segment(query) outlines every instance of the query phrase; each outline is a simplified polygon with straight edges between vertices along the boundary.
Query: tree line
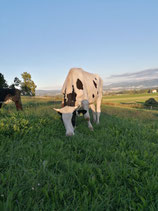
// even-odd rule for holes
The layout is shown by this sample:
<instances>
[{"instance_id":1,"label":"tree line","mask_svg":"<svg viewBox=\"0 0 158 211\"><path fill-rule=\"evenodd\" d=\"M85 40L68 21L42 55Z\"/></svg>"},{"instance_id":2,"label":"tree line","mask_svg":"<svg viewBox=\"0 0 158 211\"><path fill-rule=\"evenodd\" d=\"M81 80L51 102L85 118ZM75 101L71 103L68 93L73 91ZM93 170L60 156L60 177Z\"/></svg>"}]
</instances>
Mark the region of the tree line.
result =
<instances>
[{"instance_id":1,"label":"tree line","mask_svg":"<svg viewBox=\"0 0 158 211\"><path fill-rule=\"evenodd\" d=\"M31 76L31 74L26 72L24 72L20 75L22 76L22 80L21 80L17 77L15 77L13 82L10 86L8 85L6 80L5 79L3 74L1 72L0 75L0 88L19 88L21 90L21 94L25 96L35 96L35 90L37 86L36 85L32 79Z\"/></svg>"}]
</instances>

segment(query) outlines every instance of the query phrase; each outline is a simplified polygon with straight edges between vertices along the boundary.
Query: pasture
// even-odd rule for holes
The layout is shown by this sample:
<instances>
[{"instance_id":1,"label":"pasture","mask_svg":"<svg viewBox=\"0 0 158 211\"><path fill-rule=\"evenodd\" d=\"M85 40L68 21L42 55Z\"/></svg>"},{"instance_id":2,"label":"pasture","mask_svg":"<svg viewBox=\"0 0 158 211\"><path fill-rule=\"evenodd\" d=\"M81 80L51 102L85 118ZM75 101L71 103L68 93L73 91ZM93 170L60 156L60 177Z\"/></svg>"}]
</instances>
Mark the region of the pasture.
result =
<instances>
[{"instance_id":1,"label":"pasture","mask_svg":"<svg viewBox=\"0 0 158 211\"><path fill-rule=\"evenodd\" d=\"M60 97L34 98L22 97L24 112L17 112L14 105L10 104L4 107L0 112L0 210L39 210L65 210L69 211L88 210L96 211L111 210L158 210L158 110L152 110L144 109L142 105L144 101L151 97L158 99L156 94L136 95L104 96L102 104L102 112L100 120L100 125L93 124L94 128L93 133L88 129L86 121L81 117L77 117L77 126L74 137L65 137L65 129L58 114L50 108L55 107L60 107Z\"/></svg>"}]
</instances>

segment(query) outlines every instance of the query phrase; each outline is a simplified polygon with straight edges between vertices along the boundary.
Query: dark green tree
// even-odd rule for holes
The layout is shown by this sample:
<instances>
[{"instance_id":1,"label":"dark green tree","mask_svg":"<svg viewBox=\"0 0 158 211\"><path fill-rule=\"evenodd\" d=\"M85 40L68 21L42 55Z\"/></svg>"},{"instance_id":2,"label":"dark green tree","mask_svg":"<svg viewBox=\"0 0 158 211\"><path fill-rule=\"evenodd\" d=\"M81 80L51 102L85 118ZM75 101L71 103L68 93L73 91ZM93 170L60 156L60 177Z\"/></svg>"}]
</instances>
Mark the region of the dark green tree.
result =
<instances>
[{"instance_id":1,"label":"dark green tree","mask_svg":"<svg viewBox=\"0 0 158 211\"><path fill-rule=\"evenodd\" d=\"M19 86L21 84L21 80L19 78L15 77L14 80L14 84L15 86Z\"/></svg>"},{"instance_id":2,"label":"dark green tree","mask_svg":"<svg viewBox=\"0 0 158 211\"><path fill-rule=\"evenodd\" d=\"M21 80L17 77L14 78L14 83L9 86L9 88L13 88L18 87L21 85Z\"/></svg>"},{"instance_id":3,"label":"dark green tree","mask_svg":"<svg viewBox=\"0 0 158 211\"><path fill-rule=\"evenodd\" d=\"M0 74L0 88L7 88L8 86L6 80L5 81L4 76L1 72Z\"/></svg>"}]
</instances>

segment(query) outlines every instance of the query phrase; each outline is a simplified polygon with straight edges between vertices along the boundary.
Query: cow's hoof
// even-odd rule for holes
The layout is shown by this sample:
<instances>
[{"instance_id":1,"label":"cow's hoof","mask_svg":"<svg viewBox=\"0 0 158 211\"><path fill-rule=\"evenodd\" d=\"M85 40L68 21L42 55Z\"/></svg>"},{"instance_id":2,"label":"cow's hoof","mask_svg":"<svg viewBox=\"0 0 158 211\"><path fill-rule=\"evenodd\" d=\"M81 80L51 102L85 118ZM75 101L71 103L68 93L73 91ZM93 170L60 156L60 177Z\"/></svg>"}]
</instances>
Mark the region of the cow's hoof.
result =
<instances>
[{"instance_id":1,"label":"cow's hoof","mask_svg":"<svg viewBox=\"0 0 158 211\"><path fill-rule=\"evenodd\" d=\"M75 134L73 133L67 133L66 136L73 136Z\"/></svg>"},{"instance_id":2,"label":"cow's hoof","mask_svg":"<svg viewBox=\"0 0 158 211\"><path fill-rule=\"evenodd\" d=\"M89 127L90 131L94 131L93 127Z\"/></svg>"}]
</instances>

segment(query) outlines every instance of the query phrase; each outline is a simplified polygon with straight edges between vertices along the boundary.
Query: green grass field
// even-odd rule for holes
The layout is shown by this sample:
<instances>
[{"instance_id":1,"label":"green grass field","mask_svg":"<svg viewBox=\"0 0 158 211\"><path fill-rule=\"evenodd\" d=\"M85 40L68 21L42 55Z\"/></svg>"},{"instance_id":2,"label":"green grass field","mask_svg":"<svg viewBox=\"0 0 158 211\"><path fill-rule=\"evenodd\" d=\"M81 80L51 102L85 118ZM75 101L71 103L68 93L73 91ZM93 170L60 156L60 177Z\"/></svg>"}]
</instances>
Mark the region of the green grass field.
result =
<instances>
[{"instance_id":1,"label":"green grass field","mask_svg":"<svg viewBox=\"0 0 158 211\"><path fill-rule=\"evenodd\" d=\"M139 108L143 108L144 106L144 102L150 98L154 98L157 102L158 101L158 97L157 93L148 93L144 94L128 94L112 95L103 97L103 104L108 105L116 106L118 107Z\"/></svg>"},{"instance_id":2,"label":"green grass field","mask_svg":"<svg viewBox=\"0 0 158 211\"><path fill-rule=\"evenodd\" d=\"M24 112L17 112L13 104L5 106L0 112L0 210L5 211L27 210L40 211L53 210L82 211L93 210L91 211L139 210L154 211L158 210L158 110L150 110L126 105L131 104L141 104L147 99L153 95L136 95L108 96L103 98L101 119L100 120L100 125L94 125L94 131L92 132L88 129L86 121L82 117L78 117L77 122L77 126L74 137L65 137L65 129L58 114L50 108L56 107L60 107L60 98L22 98ZM153 96L157 100L157 95Z\"/></svg>"}]
</instances>

